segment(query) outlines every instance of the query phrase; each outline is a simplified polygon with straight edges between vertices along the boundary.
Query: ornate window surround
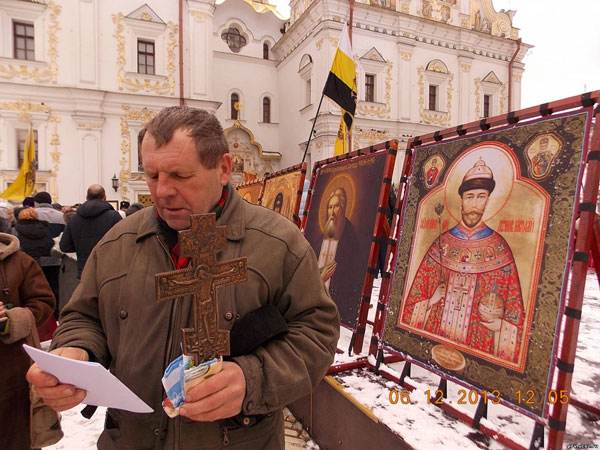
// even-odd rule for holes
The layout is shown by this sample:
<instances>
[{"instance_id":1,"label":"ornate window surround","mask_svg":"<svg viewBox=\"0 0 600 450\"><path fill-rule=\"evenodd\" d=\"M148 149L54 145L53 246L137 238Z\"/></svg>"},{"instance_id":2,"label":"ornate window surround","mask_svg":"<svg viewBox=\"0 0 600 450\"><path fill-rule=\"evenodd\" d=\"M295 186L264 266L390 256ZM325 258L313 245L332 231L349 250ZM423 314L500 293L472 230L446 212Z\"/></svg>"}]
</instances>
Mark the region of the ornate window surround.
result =
<instances>
[{"instance_id":1,"label":"ornate window surround","mask_svg":"<svg viewBox=\"0 0 600 450\"><path fill-rule=\"evenodd\" d=\"M299 66L298 73L303 82L303 85L305 93L305 105L299 110L304 113L312 104L312 98L313 94L312 83L311 84L310 92L311 93L307 92L308 87L308 83L312 78L312 72L314 64L312 57L308 54L304 54L300 60Z\"/></svg>"},{"instance_id":2,"label":"ornate window surround","mask_svg":"<svg viewBox=\"0 0 600 450\"><path fill-rule=\"evenodd\" d=\"M417 67L418 75L419 97L419 113L421 123L443 126L449 126L451 122L451 114L453 87L453 83L454 74L450 72L445 64L438 59L434 59L427 64L426 68L422 67ZM437 94L438 98L437 103L438 111L432 111L427 109L426 98L425 94L429 92L429 85L434 85L438 86L438 90Z\"/></svg>"},{"instance_id":3,"label":"ornate window surround","mask_svg":"<svg viewBox=\"0 0 600 450\"><path fill-rule=\"evenodd\" d=\"M5 152L0 163L0 168L19 171L18 163L17 146L17 129L28 129L30 122L34 129L38 131L38 170L49 170L46 151L48 140L47 127L48 123L49 113L37 112L29 114L29 120L24 120L17 111L0 110L0 121L4 120L6 135L6 145Z\"/></svg>"},{"instance_id":4,"label":"ornate window surround","mask_svg":"<svg viewBox=\"0 0 600 450\"><path fill-rule=\"evenodd\" d=\"M137 137L143 126L155 116L157 112L147 108L135 109L128 105L121 105L122 111L122 115L120 119L121 135L121 155L119 163L120 169L118 173L120 191L123 200L130 201L137 198L137 193L147 193L148 189L145 179L145 174L138 171L137 141ZM132 190L132 194L128 193Z\"/></svg>"},{"instance_id":5,"label":"ornate window surround","mask_svg":"<svg viewBox=\"0 0 600 450\"><path fill-rule=\"evenodd\" d=\"M387 62L380 54L375 47L374 47L359 59L358 70L358 75L359 79L357 81L358 95L364 105L384 106L385 103L382 98L384 92L386 91L385 86L385 73L387 66ZM374 75L375 77L374 96L374 102L367 102L365 99L365 83L367 74Z\"/></svg>"},{"instance_id":6,"label":"ornate window surround","mask_svg":"<svg viewBox=\"0 0 600 450\"><path fill-rule=\"evenodd\" d=\"M162 22L126 17L121 12L112 16L115 27L115 32L112 36L116 38L117 61L117 76L118 86L120 90L124 89L135 92L141 91L163 95L174 95L175 79L176 54L175 50L178 45L177 36L178 26L170 22L166 24ZM155 41L155 75L141 74L137 73L137 39Z\"/></svg>"},{"instance_id":7,"label":"ornate window surround","mask_svg":"<svg viewBox=\"0 0 600 450\"><path fill-rule=\"evenodd\" d=\"M36 173L36 189L49 191L56 199L58 195L56 180L59 167L61 154L59 150L60 142L58 131L58 125L61 117L53 116L49 107L40 103L36 103L23 99L13 102L0 102L0 137L7 147L3 147L0 151L0 171L1 187L6 188L8 184L16 179L19 171L17 159L17 141L16 130L26 128L31 124L38 132L38 169Z\"/></svg>"},{"instance_id":8,"label":"ornate window surround","mask_svg":"<svg viewBox=\"0 0 600 450\"><path fill-rule=\"evenodd\" d=\"M127 77L138 77L142 80L146 78L161 80L167 80L167 73L165 61L165 53L167 34L167 25L164 23L159 23L129 18L125 18L124 21L126 25L126 46L125 53L128 57L125 67ZM139 74L137 62L138 58L138 41L154 41L155 75Z\"/></svg>"},{"instance_id":9,"label":"ornate window surround","mask_svg":"<svg viewBox=\"0 0 600 450\"><path fill-rule=\"evenodd\" d=\"M490 110L490 117L497 115L502 113L502 91L503 85L493 71L488 73L480 83L481 87L481 95L479 100L480 104L477 109L477 118L483 118L484 109L483 108L484 95L491 95Z\"/></svg>"},{"instance_id":10,"label":"ornate window surround","mask_svg":"<svg viewBox=\"0 0 600 450\"><path fill-rule=\"evenodd\" d=\"M254 38L251 32L242 21L238 19L233 18L228 20L222 26L218 27L217 34L219 38L219 42L224 45L228 52L234 53L239 55L245 53L249 49ZM237 53L233 52L229 47L228 43L221 38L222 34L230 28L235 28L239 31L240 35L246 39L246 44L241 47ZM260 57L262 58L262 45L260 48L261 53Z\"/></svg>"},{"instance_id":11,"label":"ornate window surround","mask_svg":"<svg viewBox=\"0 0 600 450\"><path fill-rule=\"evenodd\" d=\"M260 97L259 104L260 118L259 120L261 124L271 125L278 124L278 113L275 100L274 99L274 95L270 92L264 92ZM270 101L270 122L263 122L263 99L267 97Z\"/></svg>"},{"instance_id":12,"label":"ornate window surround","mask_svg":"<svg viewBox=\"0 0 600 450\"><path fill-rule=\"evenodd\" d=\"M439 60L434 60L429 62L424 73L426 84L427 84L425 92L429 93L429 86L434 85L438 87L437 96L437 112L448 112L444 100L447 96L449 73L445 64ZM427 102L425 106L429 106Z\"/></svg>"},{"instance_id":13,"label":"ornate window surround","mask_svg":"<svg viewBox=\"0 0 600 450\"><path fill-rule=\"evenodd\" d=\"M10 0L4 0L0 6L0 79L10 79L14 77L25 79L29 78L36 82L56 82L58 69L57 62L57 32L60 28L57 18L61 10L52 0L48 4ZM35 60L22 60L13 58L13 28L12 24L14 20L34 24L34 38ZM49 10L50 15L46 14Z\"/></svg>"},{"instance_id":14,"label":"ornate window surround","mask_svg":"<svg viewBox=\"0 0 600 450\"><path fill-rule=\"evenodd\" d=\"M231 88L227 93L226 100L223 105L227 105L226 112L226 121L229 122L237 122L235 121L245 122L245 113L244 109L245 101L244 96L240 89L236 88ZM238 111L238 119L231 119L230 108L231 98L232 94L238 94L238 101L241 105L241 107Z\"/></svg>"}]
</instances>

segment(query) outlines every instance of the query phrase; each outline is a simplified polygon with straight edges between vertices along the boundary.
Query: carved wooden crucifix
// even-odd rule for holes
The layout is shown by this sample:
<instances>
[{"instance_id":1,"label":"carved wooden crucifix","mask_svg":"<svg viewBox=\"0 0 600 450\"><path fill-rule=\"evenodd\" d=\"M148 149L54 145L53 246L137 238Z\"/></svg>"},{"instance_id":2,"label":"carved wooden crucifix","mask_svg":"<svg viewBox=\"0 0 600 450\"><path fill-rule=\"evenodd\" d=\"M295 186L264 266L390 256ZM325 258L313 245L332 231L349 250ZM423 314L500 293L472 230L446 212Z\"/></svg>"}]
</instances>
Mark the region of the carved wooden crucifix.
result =
<instances>
[{"instance_id":1,"label":"carved wooden crucifix","mask_svg":"<svg viewBox=\"0 0 600 450\"><path fill-rule=\"evenodd\" d=\"M182 328L184 354L194 357L195 365L207 361L219 355L229 355L230 351L229 331L219 329L219 312L217 294L218 287L247 281L247 261L245 257L229 261L217 262L216 257L217 252L224 250L226 245L226 226L216 227L216 214L190 215L191 229L179 231L179 257L190 257L190 264L184 269L156 274L157 301L171 300L188 294L193 294L193 328Z\"/></svg>"}]
</instances>

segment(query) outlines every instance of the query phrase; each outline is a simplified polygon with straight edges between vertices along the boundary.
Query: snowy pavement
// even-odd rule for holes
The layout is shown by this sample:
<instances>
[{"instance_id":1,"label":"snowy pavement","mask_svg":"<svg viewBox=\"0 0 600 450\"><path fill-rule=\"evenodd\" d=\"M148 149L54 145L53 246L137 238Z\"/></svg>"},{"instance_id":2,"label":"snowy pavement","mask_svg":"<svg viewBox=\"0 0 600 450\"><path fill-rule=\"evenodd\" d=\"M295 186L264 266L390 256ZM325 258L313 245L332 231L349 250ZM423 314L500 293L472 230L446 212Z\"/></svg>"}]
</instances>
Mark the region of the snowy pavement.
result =
<instances>
[{"instance_id":1,"label":"snowy pavement","mask_svg":"<svg viewBox=\"0 0 600 450\"><path fill-rule=\"evenodd\" d=\"M396 384L365 370L355 370L336 375L335 379L345 386L345 390L374 412L381 422L403 437L407 443L417 449L445 448L476 449L501 449L503 445L478 432L426 401L426 391L435 392L440 377L413 364L411 370L411 384L419 386L410 395L406 405L400 401L390 404L390 391L394 389L401 393L401 388ZM600 289L594 272L590 271L587 277L573 383L572 396L593 406L600 407L600 353L597 348L600 334ZM500 430L525 448L529 447L534 424L533 420L504 406L488 403L488 419L483 423L490 428ZM570 405L568 409L566 436L564 441L566 449L568 444L597 444L600 448L600 418ZM347 350L351 335L348 330L343 329L338 348ZM463 388L448 381L448 399L458 398L458 390ZM362 353L367 354L372 327L368 324ZM472 417L477 406L468 402L461 409ZM355 358L340 354L336 358L335 364L348 362ZM400 375L404 361L386 367ZM378 295L378 279L371 299ZM373 318L375 308L372 303L369 319ZM393 395L392 400L399 400Z\"/></svg>"}]
</instances>

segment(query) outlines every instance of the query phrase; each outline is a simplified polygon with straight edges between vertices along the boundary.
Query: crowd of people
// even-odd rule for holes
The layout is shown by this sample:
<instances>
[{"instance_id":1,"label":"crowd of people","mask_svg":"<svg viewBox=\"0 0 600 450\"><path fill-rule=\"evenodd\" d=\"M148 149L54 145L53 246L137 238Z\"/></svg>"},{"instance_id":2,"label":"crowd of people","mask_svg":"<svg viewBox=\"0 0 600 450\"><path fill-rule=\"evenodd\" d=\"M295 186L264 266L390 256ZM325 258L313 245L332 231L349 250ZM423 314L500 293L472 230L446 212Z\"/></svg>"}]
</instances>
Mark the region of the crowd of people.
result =
<instances>
[{"instance_id":1,"label":"crowd of people","mask_svg":"<svg viewBox=\"0 0 600 450\"><path fill-rule=\"evenodd\" d=\"M39 338L43 341L51 339L58 323L60 290L59 285L61 269L64 265L63 258L76 258L78 271L72 275L79 279L87 258L96 244L112 226L123 218L106 200L104 189L98 185L93 185L88 188L86 202L65 207L53 201L48 192L37 192L34 196L25 198L21 205L8 204L0 207L0 375L3 381L4 388L0 395L0 424L12 433L4 433L2 445L9 449L29 449L29 385L25 376L31 362L21 347L32 331L32 323L29 317L32 312ZM63 299L63 305L69 299Z\"/></svg>"}]
</instances>

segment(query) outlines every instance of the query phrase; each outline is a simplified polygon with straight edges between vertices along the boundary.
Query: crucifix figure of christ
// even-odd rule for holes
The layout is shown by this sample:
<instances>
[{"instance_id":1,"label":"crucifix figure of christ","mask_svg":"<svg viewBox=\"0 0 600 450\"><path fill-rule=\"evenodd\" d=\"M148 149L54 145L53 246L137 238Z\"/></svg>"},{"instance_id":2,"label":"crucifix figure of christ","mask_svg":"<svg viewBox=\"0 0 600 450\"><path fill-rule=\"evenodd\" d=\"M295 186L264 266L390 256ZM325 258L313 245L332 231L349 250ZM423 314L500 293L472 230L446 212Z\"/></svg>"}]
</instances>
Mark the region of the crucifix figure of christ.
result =
<instances>
[{"instance_id":1,"label":"crucifix figure of christ","mask_svg":"<svg viewBox=\"0 0 600 450\"><path fill-rule=\"evenodd\" d=\"M219 319L217 292L218 287L239 283L247 280L247 261L245 257L227 261L217 262L216 254L226 248L226 226L216 227L216 214L208 214L190 215L191 228L179 232L179 257L190 257L190 263L187 268L156 274L157 301L170 300L191 294L193 295L193 328L182 328L184 355L193 356L196 365L220 355L229 355L230 351L229 331L219 329Z\"/></svg>"}]
</instances>

